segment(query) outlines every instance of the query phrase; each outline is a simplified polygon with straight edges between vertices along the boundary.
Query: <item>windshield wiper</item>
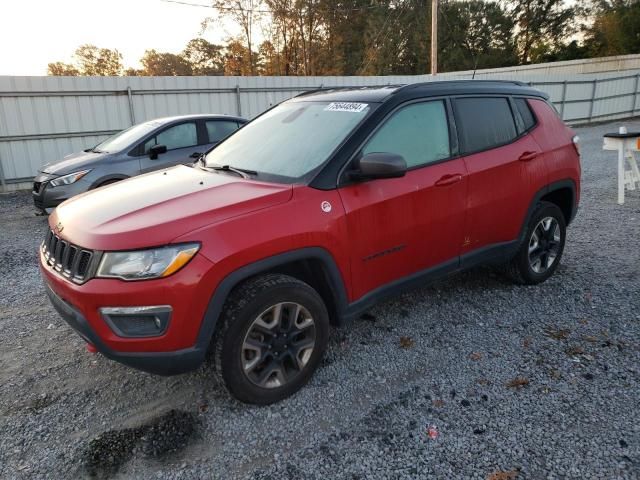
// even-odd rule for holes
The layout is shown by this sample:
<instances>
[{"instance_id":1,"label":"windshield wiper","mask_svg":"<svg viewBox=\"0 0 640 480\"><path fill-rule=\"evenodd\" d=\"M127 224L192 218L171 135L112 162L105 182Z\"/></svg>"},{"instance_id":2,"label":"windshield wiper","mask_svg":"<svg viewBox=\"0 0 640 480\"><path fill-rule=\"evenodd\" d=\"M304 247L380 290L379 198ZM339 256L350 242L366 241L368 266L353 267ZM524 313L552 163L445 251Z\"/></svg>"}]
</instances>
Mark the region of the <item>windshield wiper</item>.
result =
<instances>
[{"instance_id":1,"label":"windshield wiper","mask_svg":"<svg viewBox=\"0 0 640 480\"><path fill-rule=\"evenodd\" d=\"M246 179L249 178L249 175L257 175L259 172L251 170L237 168L227 165L214 165L212 166L207 166L203 168L205 168L214 170L218 171L233 172Z\"/></svg>"}]
</instances>

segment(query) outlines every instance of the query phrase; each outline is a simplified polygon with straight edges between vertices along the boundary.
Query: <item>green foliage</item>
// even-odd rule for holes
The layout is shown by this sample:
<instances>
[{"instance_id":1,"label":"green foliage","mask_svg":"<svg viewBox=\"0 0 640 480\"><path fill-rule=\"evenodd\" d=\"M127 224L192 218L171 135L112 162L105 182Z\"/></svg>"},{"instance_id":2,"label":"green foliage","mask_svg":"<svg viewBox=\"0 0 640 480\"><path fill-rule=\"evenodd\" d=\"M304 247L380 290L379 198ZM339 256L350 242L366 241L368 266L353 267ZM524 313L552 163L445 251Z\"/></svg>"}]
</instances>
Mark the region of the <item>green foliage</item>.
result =
<instances>
[{"instance_id":1,"label":"green foliage","mask_svg":"<svg viewBox=\"0 0 640 480\"><path fill-rule=\"evenodd\" d=\"M468 70L479 68L492 68L517 64L517 55L513 36L514 22L498 2L477 0L458 2L448 2L442 5L442 21L439 28L440 44L440 71Z\"/></svg>"},{"instance_id":2,"label":"green foliage","mask_svg":"<svg viewBox=\"0 0 640 480\"><path fill-rule=\"evenodd\" d=\"M235 22L240 34L228 39L226 45L215 45L202 38L192 39L179 54L147 50L141 60L142 69L124 69L119 51L85 45L76 50L73 64L58 62L48 64L49 75L380 75L422 74L430 71L431 21L431 0L209 0L217 15L202 21L203 31L223 20ZM439 71L452 71L477 69L640 52L640 0L444 0L440 0L439 25ZM257 30L262 33L260 45L254 45Z\"/></svg>"},{"instance_id":3,"label":"green foliage","mask_svg":"<svg viewBox=\"0 0 640 480\"><path fill-rule=\"evenodd\" d=\"M113 50L106 48L99 48L93 45L85 44L76 49L74 56L75 63L81 75L88 76L116 76L121 74L123 69L122 60L122 56L117 50Z\"/></svg>"},{"instance_id":4,"label":"green foliage","mask_svg":"<svg viewBox=\"0 0 640 480\"><path fill-rule=\"evenodd\" d=\"M198 75L211 76L224 74L224 55L222 46L213 44L202 38L197 38L189 41L182 53L182 57L191 67L193 75Z\"/></svg>"},{"instance_id":5,"label":"green foliage","mask_svg":"<svg viewBox=\"0 0 640 480\"><path fill-rule=\"evenodd\" d=\"M567 5L564 0L510 0L510 13L516 24L515 41L519 57L519 62L522 64L539 62L543 56L577 30L575 19L578 13L575 7Z\"/></svg>"},{"instance_id":6,"label":"green foliage","mask_svg":"<svg viewBox=\"0 0 640 480\"><path fill-rule=\"evenodd\" d=\"M81 75L77 68L73 65L62 62L53 62L48 64L47 73L51 76L76 76Z\"/></svg>"},{"instance_id":7,"label":"green foliage","mask_svg":"<svg viewBox=\"0 0 640 480\"><path fill-rule=\"evenodd\" d=\"M592 26L588 28L586 34L585 45L590 55L595 56L620 55L640 52L640 0L614 0L612 1L601 1L595 6L596 12L595 19Z\"/></svg>"},{"instance_id":8,"label":"green foliage","mask_svg":"<svg viewBox=\"0 0 640 480\"><path fill-rule=\"evenodd\" d=\"M74 64L69 64L61 62L48 63L48 74L58 76L114 76L121 75L123 70L122 60L122 56L118 51L105 48L101 48L88 44L84 44L77 48L73 56Z\"/></svg>"},{"instance_id":9,"label":"green foliage","mask_svg":"<svg viewBox=\"0 0 640 480\"><path fill-rule=\"evenodd\" d=\"M193 70L191 65L185 58L180 55L166 52L159 52L152 49L146 51L140 61L143 67L143 75L154 76L188 76L193 74Z\"/></svg>"}]
</instances>

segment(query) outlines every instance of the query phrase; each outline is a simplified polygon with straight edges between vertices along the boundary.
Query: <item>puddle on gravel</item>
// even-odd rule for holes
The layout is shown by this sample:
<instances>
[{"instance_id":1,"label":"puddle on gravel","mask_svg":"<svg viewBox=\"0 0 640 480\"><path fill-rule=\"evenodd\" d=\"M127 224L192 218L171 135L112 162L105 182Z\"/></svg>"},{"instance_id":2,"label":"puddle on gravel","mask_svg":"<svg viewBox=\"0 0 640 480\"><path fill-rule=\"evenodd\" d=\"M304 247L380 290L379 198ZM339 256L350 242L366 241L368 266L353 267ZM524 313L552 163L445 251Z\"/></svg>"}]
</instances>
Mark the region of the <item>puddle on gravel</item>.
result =
<instances>
[{"instance_id":1,"label":"puddle on gravel","mask_svg":"<svg viewBox=\"0 0 640 480\"><path fill-rule=\"evenodd\" d=\"M172 410L163 415L152 419L143 425L133 428L107 431L90 440L82 455L82 464L91 478L108 479L117 473L121 466L125 464L135 453L151 458L159 458L183 449L189 442L197 430L197 420L194 414L177 410Z\"/></svg>"}]
</instances>

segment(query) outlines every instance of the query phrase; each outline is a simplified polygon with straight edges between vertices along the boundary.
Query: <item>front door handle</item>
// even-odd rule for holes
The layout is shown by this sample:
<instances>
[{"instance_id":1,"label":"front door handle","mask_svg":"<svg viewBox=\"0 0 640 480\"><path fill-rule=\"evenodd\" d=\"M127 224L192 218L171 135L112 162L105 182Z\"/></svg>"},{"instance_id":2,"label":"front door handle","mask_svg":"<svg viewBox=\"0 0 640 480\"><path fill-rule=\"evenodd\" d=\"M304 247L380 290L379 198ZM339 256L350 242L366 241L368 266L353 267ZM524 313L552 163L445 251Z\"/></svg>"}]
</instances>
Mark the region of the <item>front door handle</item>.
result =
<instances>
[{"instance_id":1,"label":"front door handle","mask_svg":"<svg viewBox=\"0 0 640 480\"><path fill-rule=\"evenodd\" d=\"M531 161L538 157L539 153L540 152L531 151L527 151L522 154L519 158L520 161L527 162Z\"/></svg>"},{"instance_id":2,"label":"front door handle","mask_svg":"<svg viewBox=\"0 0 640 480\"><path fill-rule=\"evenodd\" d=\"M441 177L437 182L436 180L435 186L439 187L452 185L462 180L463 176L460 174L448 174Z\"/></svg>"}]
</instances>

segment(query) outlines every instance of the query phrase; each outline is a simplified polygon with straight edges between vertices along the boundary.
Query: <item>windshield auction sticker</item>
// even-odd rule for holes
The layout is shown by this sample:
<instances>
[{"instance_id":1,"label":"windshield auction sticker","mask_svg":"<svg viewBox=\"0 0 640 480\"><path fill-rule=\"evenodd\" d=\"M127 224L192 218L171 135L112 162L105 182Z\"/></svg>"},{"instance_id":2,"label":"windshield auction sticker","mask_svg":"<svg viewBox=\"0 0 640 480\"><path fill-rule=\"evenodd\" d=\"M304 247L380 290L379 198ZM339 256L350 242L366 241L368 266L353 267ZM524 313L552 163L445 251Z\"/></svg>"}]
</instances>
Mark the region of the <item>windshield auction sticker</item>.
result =
<instances>
[{"instance_id":1,"label":"windshield auction sticker","mask_svg":"<svg viewBox=\"0 0 640 480\"><path fill-rule=\"evenodd\" d=\"M348 112L357 113L361 112L369 106L365 103L343 102L334 102L325 107L324 111Z\"/></svg>"}]
</instances>

